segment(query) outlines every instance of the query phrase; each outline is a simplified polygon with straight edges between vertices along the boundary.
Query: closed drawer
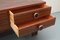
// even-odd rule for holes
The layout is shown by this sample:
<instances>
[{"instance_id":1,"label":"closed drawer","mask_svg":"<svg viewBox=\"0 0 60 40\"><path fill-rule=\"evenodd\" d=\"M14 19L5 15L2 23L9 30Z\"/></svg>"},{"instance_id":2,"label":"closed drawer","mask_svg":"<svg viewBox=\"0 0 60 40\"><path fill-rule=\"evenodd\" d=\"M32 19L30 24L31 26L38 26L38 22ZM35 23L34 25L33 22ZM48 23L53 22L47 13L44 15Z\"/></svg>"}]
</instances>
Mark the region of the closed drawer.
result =
<instances>
[{"instance_id":1,"label":"closed drawer","mask_svg":"<svg viewBox=\"0 0 60 40\"><path fill-rule=\"evenodd\" d=\"M0 20L0 24L3 23L9 23L9 17L1 17ZM7 16L7 15L6 14L6 16Z\"/></svg>"},{"instance_id":2,"label":"closed drawer","mask_svg":"<svg viewBox=\"0 0 60 40\"><path fill-rule=\"evenodd\" d=\"M6 32L7 31L11 29L10 24L8 23L3 24L5 23L1 24L0 25L0 33Z\"/></svg>"},{"instance_id":3,"label":"closed drawer","mask_svg":"<svg viewBox=\"0 0 60 40\"><path fill-rule=\"evenodd\" d=\"M15 13L13 11L10 11L10 14L13 18L14 19L14 23L16 23L16 24L22 24L22 23L28 22L33 20L38 19L44 16L46 16L46 15L50 15L50 12L51 12L51 7L50 6L47 6L45 5L44 7L41 8L37 8L38 9L28 10L28 11L18 12L18 13ZM13 16L12 15L13 15Z\"/></svg>"},{"instance_id":4,"label":"closed drawer","mask_svg":"<svg viewBox=\"0 0 60 40\"><path fill-rule=\"evenodd\" d=\"M8 13L1 13L0 16L0 18L4 18L8 17Z\"/></svg>"},{"instance_id":5,"label":"closed drawer","mask_svg":"<svg viewBox=\"0 0 60 40\"><path fill-rule=\"evenodd\" d=\"M0 11L0 20L3 19L8 19L9 15L7 10L2 10L4 11Z\"/></svg>"},{"instance_id":6,"label":"closed drawer","mask_svg":"<svg viewBox=\"0 0 60 40\"><path fill-rule=\"evenodd\" d=\"M10 26L9 15L7 10L0 10L0 33L5 32L9 30L10 30Z\"/></svg>"},{"instance_id":7,"label":"closed drawer","mask_svg":"<svg viewBox=\"0 0 60 40\"><path fill-rule=\"evenodd\" d=\"M47 16L45 17L40 18L42 19L35 20L28 22L25 23L20 25L16 25L16 24L12 22L14 21L10 21L11 27L18 37L20 36L24 36L32 33L38 31L39 27L39 25L44 25L42 26L46 25L50 25L48 26L53 25L55 24L55 20L56 18L52 16Z\"/></svg>"}]
</instances>

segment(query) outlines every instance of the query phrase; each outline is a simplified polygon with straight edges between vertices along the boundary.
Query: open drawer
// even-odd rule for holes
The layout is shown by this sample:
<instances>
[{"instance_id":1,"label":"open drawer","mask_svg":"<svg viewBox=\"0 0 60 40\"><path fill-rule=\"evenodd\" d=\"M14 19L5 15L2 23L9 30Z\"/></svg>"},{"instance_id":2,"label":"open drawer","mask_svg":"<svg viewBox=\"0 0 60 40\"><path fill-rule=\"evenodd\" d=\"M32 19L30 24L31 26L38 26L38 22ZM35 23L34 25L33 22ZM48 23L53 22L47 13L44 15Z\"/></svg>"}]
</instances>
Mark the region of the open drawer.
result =
<instances>
[{"instance_id":1,"label":"open drawer","mask_svg":"<svg viewBox=\"0 0 60 40\"><path fill-rule=\"evenodd\" d=\"M40 29L39 25L44 25L40 27L43 28L43 26L49 25L50 26L55 24L55 20L56 18L52 16L46 16L44 17L43 17L39 19L38 19L28 22L21 24L17 24L19 25L15 24L10 18L10 23L11 27L18 37L21 36L25 36L33 33L34 32L38 31L39 27Z\"/></svg>"},{"instance_id":2,"label":"open drawer","mask_svg":"<svg viewBox=\"0 0 60 40\"><path fill-rule=\"evenodd\" d=\"M12 19L10 20L13 20L15 24L22 24L26 22L32 21L33 20L38 19L45 16L50 15L51 9L51 7L46 5L45 4L42 8L38 8L34 9L26 10L22 12L21 11L16 13L15 12L10 10L9 12ZM17 11L17 10L16 9L16 11Z\"/></svg>"}]
</instances>

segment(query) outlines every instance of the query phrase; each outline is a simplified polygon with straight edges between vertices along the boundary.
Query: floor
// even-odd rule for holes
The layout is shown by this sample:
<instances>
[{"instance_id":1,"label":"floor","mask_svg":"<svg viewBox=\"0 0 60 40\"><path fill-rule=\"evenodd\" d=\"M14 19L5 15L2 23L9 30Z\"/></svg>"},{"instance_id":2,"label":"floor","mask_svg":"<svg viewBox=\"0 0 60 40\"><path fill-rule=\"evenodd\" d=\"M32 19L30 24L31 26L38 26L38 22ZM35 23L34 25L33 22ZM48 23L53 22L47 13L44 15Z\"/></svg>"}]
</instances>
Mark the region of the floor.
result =
<instances>
[{"instance_id":1,"label":"floor","mask_svg":"<svg viewBox=\"0 0 60 40\"><path fill-rule=\"evenodd\" d=\"M54 15L56 17L56 22L55 25L52 26L42 30L42 31L38 31L38 35L32 37L31 36L21 37L20 38L17 38L17 36L14 34L14 32L11 33L4 36L3 36L2 37L0 36L0 40L60 40L60 12L53 13L52 15ZM0 34L0 35L2 35Z\"/></svg>"}]
</instances>

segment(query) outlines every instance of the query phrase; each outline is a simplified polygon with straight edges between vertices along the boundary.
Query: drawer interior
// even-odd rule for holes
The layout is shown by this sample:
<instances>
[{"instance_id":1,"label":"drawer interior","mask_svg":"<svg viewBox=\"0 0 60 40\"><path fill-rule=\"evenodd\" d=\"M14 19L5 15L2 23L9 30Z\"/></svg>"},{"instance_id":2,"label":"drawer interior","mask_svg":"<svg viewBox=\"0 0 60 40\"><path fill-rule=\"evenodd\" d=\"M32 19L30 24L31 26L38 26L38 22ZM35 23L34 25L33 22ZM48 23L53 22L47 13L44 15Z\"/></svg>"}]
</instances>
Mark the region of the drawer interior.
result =
<instances>
[{"instance_id":1,"label":"drawer interior","mask_svg":"<svg viewBox=\"0 0 60 40\"><path fill-rule=\"evenodd\" d=\"M19 37L19 30L32 26L37 25L43 25L47 23L53 22L54 25L55 21L55 17L51 16L47 16L45 17L44 17L40 19L31 21L32 22L27 22L23 24L19 25L20 24L16 25L11 19L10 21L11 27L18 37Z\"/></svg>"},{"instance_id":2,"label":"drawer interior","mask_svg":"<svg viewBox=\"0 0 60 40\"><path fill-rule=\"evenodd\" d=\"M42 10L42 8L46 8L48 6L46 5L45 7L45 4L41 5L37 4L38 5L34 5L21 8L17 8L14 10L15 9L10 10L15 14L22 13L20 12L25 12L31 10L33 10L41 8Z\"/></svg>"}]
</instances>

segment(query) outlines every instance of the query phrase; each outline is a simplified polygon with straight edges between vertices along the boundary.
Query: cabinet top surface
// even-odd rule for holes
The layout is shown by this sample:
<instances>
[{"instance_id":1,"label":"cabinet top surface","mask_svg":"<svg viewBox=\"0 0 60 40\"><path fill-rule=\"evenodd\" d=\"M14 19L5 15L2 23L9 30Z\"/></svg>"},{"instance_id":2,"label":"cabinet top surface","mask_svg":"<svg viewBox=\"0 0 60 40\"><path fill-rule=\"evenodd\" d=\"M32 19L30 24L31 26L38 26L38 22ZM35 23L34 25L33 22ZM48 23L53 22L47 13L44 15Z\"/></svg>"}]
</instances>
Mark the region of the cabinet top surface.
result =
<instances>
[{"instance_id":1,"label":"cabinet top surface","mask_svg":"<svg viewBox=\"0 0 60 40\"><path fill-rule=\"evenodd\" d=\"M8 9L11 8L24 6L29 5L40 3L44 2L41 0L0 0L0 10Z\"/></svg>"}]
</instances>

